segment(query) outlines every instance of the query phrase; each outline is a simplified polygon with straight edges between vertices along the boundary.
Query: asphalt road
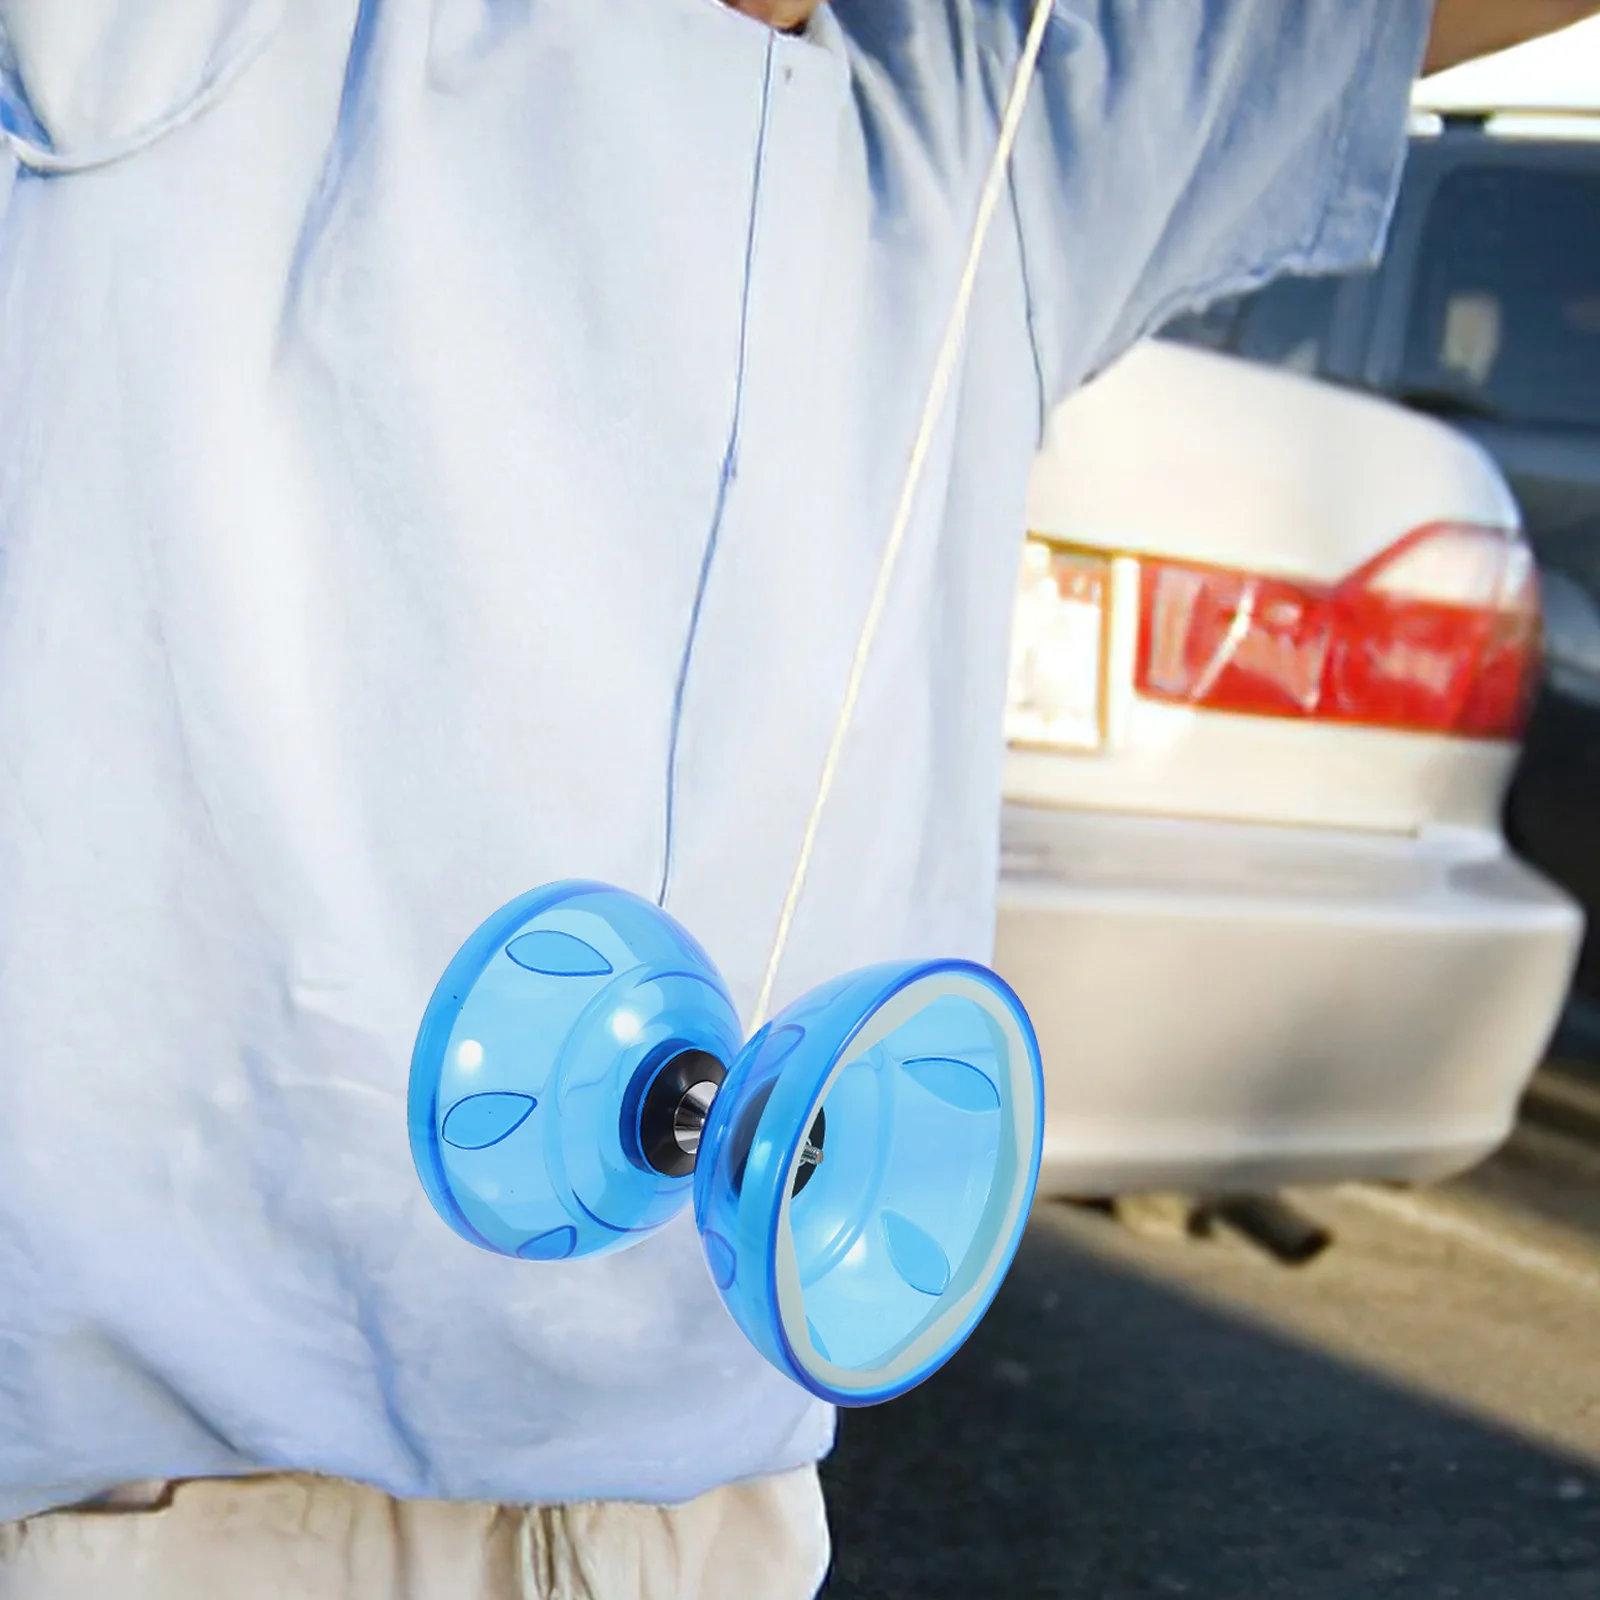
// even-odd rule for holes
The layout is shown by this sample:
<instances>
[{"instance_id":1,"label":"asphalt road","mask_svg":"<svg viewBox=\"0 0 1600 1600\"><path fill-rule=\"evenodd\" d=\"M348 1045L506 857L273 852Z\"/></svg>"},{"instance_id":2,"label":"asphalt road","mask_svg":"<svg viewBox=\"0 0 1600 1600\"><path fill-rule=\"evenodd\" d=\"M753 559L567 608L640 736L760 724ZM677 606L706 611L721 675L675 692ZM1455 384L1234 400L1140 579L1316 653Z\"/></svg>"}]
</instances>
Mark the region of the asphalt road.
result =
<instances>
[{"instance_id":1,"label":"asphalt road","mask_svg":"<svg viewBox=\"0 0 1600 1600\"><path fill-rule=\"evenodd\" d=\"M1470 1597L1475 1600L1600 1600L1600 1155L1530 1132L1505 1157L1461 1183L1422 1195L1353 1187L1297 1197L1338 1235L1335 1247L1308 1268L1285 1270L1227 1232L1201 1243L1183 1237L1172 1209L1148 1204L1123 1223L1060 1204L1041 1205L997 1304L966 1349L932 1382L891 1405L843 1416L839 1448L824 1470L836 1548L829 1600L929 1600L1058 1596L1099 1600L1184 1595L1216 1600L1355 1600L1365 1597Z\"/></svg>"}]
</instances>

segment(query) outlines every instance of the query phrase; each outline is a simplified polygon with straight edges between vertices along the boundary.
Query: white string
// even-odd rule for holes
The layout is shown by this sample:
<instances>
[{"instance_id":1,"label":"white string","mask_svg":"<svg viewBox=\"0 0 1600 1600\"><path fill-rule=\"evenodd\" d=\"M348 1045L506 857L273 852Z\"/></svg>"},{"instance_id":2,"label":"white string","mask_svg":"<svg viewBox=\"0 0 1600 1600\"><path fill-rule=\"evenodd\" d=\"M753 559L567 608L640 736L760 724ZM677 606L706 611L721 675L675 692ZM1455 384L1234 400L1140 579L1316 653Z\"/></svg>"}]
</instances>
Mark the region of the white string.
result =
<instances>
[{"instance_id":1,"label":"white string","mask_svg":"<svg viewBox=\"0 0 1600 1600\"><path fill-rule=\"evenodd\" d=\"M983 249L1007 176L1007 170L1053 5L1053 0L1037 0L1004 111L995 152L982 189L962 276L953 302L872 593L857 640L851 666L767 962L750 1027L751 1034L766 1020L775 984L809 868L815 843L862 687L867 662L885 610L891 580L910 521L924 468L958 361Z\"/></svg>"}]
</instances>

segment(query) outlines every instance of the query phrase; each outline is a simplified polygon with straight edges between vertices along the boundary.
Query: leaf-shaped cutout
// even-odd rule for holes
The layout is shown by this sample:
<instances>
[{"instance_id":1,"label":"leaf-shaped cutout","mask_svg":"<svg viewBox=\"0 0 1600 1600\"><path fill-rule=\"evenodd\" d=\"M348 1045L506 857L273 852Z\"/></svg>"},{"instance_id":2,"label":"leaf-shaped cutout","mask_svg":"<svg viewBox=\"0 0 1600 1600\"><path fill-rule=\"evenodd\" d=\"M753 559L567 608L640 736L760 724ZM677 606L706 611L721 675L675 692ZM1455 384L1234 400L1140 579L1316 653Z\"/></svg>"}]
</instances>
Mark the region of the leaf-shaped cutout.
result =
<instances>
[{"instance_id":1,"label":"leaf-shaped cutout","mask_svg":"<svg viewBox=\"0 0 1600 1600\"><path fill-rule=\"evenodd\" d=\"M948 1258L939 1243L921 1227L897 1212L886 1210L881 1215L882 1232L895 1270L910 1287L931 1297L942 1294L949 1284L951 1273Z\"/></svg>"},{"instance_id":2,"label":"leaf-shaped cutout","mask_svg":"<svg viewBox=\"0 0 1600 1600\"><path fill-rule=\"evenodd\" d=\"M577 1242L576 1230L570 1226L561 1226L530 1238L516 1250L516 1255L523 1260L551 1261L565 1259L573 1253Z\"/></svg>"},{"instance_id":3,"label":"leaf-shaped cutout","mask_svg":"<svg viewBox=\"0 0 1600 1600\"><path fill-rule=\"evenodd\" d=\"M790 1023L775 1029L759 1047L754 1067L765 1069L776 1065L790 1056L803 1040L805 1031L801 1025Z\"/></svg>"},{"instance_id":4,"label":"leaf-shaped cutout","mask_svg":"<svg viewBox=\"0 0 1600 1600\"><path fill-rule=\"evenodd\" d=\"M951 1057L930 1056L910 1059L902 1063L902 1070L930 1093L951 1106L964 1111L978 1113L999 1110L1000 1098L996 1086L982 1070L963 1060Z\"/></svg>"},{"instance_id":5,"label":"leaf-shaped cutout","mask_svg":"<svg viewBox=\"0 0 1600 1600\"><path fill-rule=\"evenodd\" d=\"M808 1317L806 1321L808 1335L814 1350L823 1360L831 1362L832 1358L823 1342L813 1321Z\"/></svg>"},{"instance_id":6,"label":"leaf-shaped cutout","mask_svg":"<svg viewBox=\"0 0 1600 1600\"><path fill-rule=\"evenodd\" d=\"M453 1105L445 1117L441 1131L446 1142L457 1148L468 1150L484 1149L501 1141L515 1131L538 1104L534 1096L510 1092L485 1092L465 1097Z\"/></svg>"},{"instance_id":7,"label":"leaf-shaped cutout","mask_svg":"<svg viewBox=\"0 0 1600 1600\"><path fill-rule=\"evenodd\" d=\"M703 1249L714 1280L719 1289L726 1290L732 1285L736 1271L736 1258L732 1246L716 1231L707 1229L702 1236Z\"/></svg>"},{"instance_id":8,"label":"leaf-shaped cutout","mask_svg":"<svg viewBox=\"0 0 1600 1600\"><path fill-rule=\"evenodd\" d=\"M512 961L529 971L543 975L573 977L609 975L613 970L612 964L595 948L576 936L559 930L537 929L517 937L505 949Z\"/></svg>"}]
</instances>

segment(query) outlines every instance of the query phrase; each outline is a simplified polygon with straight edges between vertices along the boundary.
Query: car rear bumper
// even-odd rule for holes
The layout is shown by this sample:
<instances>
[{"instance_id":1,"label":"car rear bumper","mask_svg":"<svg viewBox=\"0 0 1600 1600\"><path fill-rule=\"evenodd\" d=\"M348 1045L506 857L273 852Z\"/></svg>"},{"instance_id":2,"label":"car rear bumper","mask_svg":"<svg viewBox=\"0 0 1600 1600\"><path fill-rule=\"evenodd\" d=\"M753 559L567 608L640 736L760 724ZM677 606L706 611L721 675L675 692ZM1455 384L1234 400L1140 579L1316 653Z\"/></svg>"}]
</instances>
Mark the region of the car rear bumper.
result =
<instances>
[{"instance_id":1,"label":"car rear bumper","mask_svg":"<svg viewBox=\"0 0 1600 1600\"><path fill-rule=\"evenodd\" d=\"M1042 1193L1090 1195L1166 1187L1213 1191L1354 1178L1429 1180L1466 1166L1501 1142L1558 1015L1582 930L1576 906L1485 834L1369 835L1011 807L1006 809L995 964L1028 1005L1042 1044L1048 1097Z\"/></svg>"}]
</instances>

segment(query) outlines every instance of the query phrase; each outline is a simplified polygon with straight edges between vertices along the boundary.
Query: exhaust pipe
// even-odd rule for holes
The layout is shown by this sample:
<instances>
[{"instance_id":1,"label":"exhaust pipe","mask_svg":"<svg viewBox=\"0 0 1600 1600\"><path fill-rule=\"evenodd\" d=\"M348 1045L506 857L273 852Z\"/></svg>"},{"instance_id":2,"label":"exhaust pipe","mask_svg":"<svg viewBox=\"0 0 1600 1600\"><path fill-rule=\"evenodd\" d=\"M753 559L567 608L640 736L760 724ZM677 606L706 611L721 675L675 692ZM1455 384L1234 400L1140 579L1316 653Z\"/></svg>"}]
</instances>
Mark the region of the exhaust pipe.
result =
<instances>
[{"instance_id":1,"label":"exhaust pipe","mask_svg":"<svg viewBox=\"0 0 1600 1600\"><path fill-rule=\"evenodd\" d=\"M1191 1221L1192 1232L1204 1237L1217 1222L1227 1226L1281 1264L1294 1267L1305 1266L1325 1252L1333 1242L1332 1231L1301 1213L1281 1197L1273 1195L1223 1195L1199 1202Z\"/></svg>"}]
</instances>

